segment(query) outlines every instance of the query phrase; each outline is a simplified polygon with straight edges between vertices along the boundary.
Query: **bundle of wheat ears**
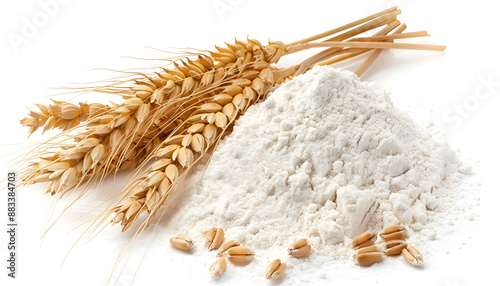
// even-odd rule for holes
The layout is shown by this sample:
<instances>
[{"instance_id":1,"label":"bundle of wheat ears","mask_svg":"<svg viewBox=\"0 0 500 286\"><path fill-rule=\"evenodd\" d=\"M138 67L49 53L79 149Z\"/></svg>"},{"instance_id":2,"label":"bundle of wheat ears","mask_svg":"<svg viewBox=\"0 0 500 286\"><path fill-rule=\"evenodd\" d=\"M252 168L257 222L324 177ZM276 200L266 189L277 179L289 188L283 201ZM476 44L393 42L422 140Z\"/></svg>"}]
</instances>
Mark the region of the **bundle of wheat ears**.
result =
<instances>
[{"instance_id":1,"label":"bundle of wheat ears","mask_svg":"<svg viewBox=\"0 0 500 286\"><path fill-rule=\"evenodd\" d=\"M102 104L98 103L54 101L50 104L36 104L37 108L20 122L28 128L30 134L38 130L62 129L61 133L38 146L33 152L38 157L19 173L23 186L41 182L48 184L47 192L59 199L70 195L76 201L101 185L104 179L125 168L134 168L136 173L133 179L124 189L117 192L105 212L96 217L94 225L119 224L124 231L135 225L138 234L155 220L160 218L159 210L181 191L178 187L197 163L207 164L211 153L223 136L230 132L233 124L252 104L264 100L271 91L286 80L303 73L317 65L329 65L365 54L369 55L355 71L359 76L369 67L384 49L409 49L443 51L445 46L393 42L398 39L428 36L426 31L404 33L406 26L397 20L400 10L394 7L323 33L287 44L277 41L270 41L266 46L251 38L245 41L235 40L233 44L226 43L224 48L216 46L216 51L186 53L182 58L177 58L168 66L149 74L136 72L125 80L116 80L105 85L83 90L120 95L123 99L121 103ZM282 57L311 48L323 48L320 52L291 67L279 68L275 65ZM369 31L374 34L366 36Z\"/></svg>"}]
</instances>

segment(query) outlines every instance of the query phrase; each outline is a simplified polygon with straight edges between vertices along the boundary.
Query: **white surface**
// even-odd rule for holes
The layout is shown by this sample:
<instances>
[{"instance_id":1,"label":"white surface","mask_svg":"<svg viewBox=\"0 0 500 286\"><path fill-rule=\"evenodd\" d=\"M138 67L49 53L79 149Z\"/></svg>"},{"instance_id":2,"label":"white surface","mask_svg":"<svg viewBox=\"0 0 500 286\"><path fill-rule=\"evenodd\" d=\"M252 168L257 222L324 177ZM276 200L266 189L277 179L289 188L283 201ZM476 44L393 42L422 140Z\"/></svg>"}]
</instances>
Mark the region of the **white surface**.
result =
<instances>
[{"instance_id":1,"label":"white surface","mask_svg":"<svg viewBox=\"0 0 500 286\"><path fill-rule=\"evenodd\" d=\"M498 135L500 84L492 86L491 92L483 86L484 79L500 82L500 72L496 66L499 61L494 28L499 26L493 1L377 1L264 1L213 0L203 1L115 1L65 1L37 30L17 52L9 41L9 32L20 35L25 24L23 19L43 21L43 10L37 1L5 1L0 4L1 72L3 91L1 151L2 161L2 174L6 174L8 166L4 155L29 146L20 144L33 143L36 137L26 141L26 130L18 124L32 103L47 101L46 96L56 92L46 88L105 78L114 75L108 72L88 70L95 68L121 69L158 66L160 61L140 61L121 57L162 58L165 54L146 48L191 47L209 49L218 44L238 38L253 37L263 42L270 38L286 42L324 31L396 4L404 11L399 19L408 24L408 31L427 30L434 36L418 41L448 45L444 54L413 51L386 51L363 78L393 91L392 99L398 107L411 109L412 115L424 119L432 118L448 135L450 144L461 149L463 153L480 160L485 189L479 232L470 234L477 243L468 245L440 261L442 271L436 273L432 268L399 270L393 276L377 277L375 270L373 280L386 284L474 285L494 278L497 270L488 259L498 254L489 241L499 232L492 226L498 225L496 209L500 196L497 191ZM0 274L1 285L105 285L120 247L130 237L112 229L88 243L77 245L61 268L60 263L81 232L81 228L68 233L77 224L72 220L91 210L90 204L64 216L47 235L41 248L40 231L52 199L42 195L43 188L39 186L19 191L19 255L19 280L7 279L5 267ZM138 273L134 285L178 283L187 284L217 284L198 276L182 276L192 267L199 268L200 264L181 252L176 256L165 256L163 250L150 248ZM127 286L143 252L137 251L120 279ZM5 232L0 233L1 261L6 254ZM221 3L230 5L227 11L218 13L214 6ZM0 199L0 214L6 214L4 199ZM454 109L463 106L470 109L461 115ZM460 123L455 126L446 126L452 119ZM330 281L345 286L348 281ZM262 280L262 285L275 284ZM291 63L296 57L282 62ZM208 268L202 265L201 272Z\"/></svg>"}]
</instances>

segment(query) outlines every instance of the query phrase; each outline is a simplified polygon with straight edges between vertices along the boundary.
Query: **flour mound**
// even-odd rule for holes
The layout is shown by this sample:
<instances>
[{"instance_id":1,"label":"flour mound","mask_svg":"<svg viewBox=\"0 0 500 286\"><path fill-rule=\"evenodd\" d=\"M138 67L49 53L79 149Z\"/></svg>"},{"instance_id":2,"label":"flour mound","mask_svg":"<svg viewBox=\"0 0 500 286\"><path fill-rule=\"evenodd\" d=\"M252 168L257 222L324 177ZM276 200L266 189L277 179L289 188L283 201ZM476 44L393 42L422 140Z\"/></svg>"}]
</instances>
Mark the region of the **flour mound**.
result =
<instances>
[{"instance_id":1,"label":"flour mound","mask_svg":"<svg viewBox=\"0 0 500 286\"><path fill-rule=\"evenodd\" d=\"M318 67L282 85L263 102L253 106L236 122L233 132L225 138L217 148L198 188L189 200L176 225L177 230L188 234L200 242L203 240L203 233L212 227L223 227L227 239L238 239L253 250L282 251L290 242L303 237L307 238L318 255L332 255L338 258L346 258L349 253L338 249L355 236L368 228L374 231L399 222L408 228L408 236L420 231L428 221L428 214L440 204L433 192L443 186L443 181L457 173L462 165L444 140L437 140L435 134L421 128L405 113L394 107L386 93L372 84L361 82L353 73L328 67Z\"/></svg>"}]
</instances>

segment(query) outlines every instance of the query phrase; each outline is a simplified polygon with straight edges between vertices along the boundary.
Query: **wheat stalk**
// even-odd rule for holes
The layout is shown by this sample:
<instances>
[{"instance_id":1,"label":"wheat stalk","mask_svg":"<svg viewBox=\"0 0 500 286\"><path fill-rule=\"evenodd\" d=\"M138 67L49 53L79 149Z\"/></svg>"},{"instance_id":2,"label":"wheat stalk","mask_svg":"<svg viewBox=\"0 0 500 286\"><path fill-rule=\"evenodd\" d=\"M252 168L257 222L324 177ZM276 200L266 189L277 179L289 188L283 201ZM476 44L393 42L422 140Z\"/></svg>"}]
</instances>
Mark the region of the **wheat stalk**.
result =
<instances>
[{"instance_id":1,"label":"wheat stalk","mask_svg":"<svg viewBox=\"0 0 500 286\"><path fill-rule=\"evenodd\" d=\"M193 96L200 87L207 84L209 79L205 78L198 80L193 77L186 77L181 71L185 66L177 66L176 70L166 70L155 77L144 76L143 80L135 80L135 85L130 88L130 94L121 94L126 100L121 104L111 107L100 104L81 104L81 109L69 103L55 102L51 105L37 105L41 112L31 111L30 116L20 121L24 125L30 127L30 134L43 125L45 130L58 127L69 129L77 127L86 129L82 132L68 137L57 145L61 148L51 154L46 150L41 160L32 164L30 168L23 172L23 183L28 184L42 182L50 182L48 193L62 195L89 180L97 180L103 178L119 169L131 164L137 163L139 153L147 154L156 147L162 137L159 133L157 126L163 126L162 133L173 129L178 125L176 121L169 122L170 117L177 117L176 113L154 112L158 107L182 110L186 104L182 97L189 97L192 101L198 97ZM190 61L193 65L213 65L208 58L200 56L199 60L194 62ZM83 118L87 120L83 125L79 125ZM65 177L59 177L67 171ZM170 126L164 126L167 121Z\"/></svg>"}]
</instances>

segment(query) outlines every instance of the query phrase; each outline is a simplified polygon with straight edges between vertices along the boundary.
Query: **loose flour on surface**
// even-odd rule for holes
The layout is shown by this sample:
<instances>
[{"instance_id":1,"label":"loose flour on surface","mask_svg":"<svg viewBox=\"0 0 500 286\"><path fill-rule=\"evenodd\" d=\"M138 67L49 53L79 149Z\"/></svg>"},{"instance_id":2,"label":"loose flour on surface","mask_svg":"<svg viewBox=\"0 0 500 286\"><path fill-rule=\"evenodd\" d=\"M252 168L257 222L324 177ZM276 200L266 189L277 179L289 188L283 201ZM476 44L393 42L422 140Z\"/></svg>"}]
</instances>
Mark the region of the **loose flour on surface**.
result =
<instances>
[{"instance_id":1,"label":"loose flour on surface","mask_svg":"<svg viewBox=\"0 0 500 286\"><path fill-rule=\"evenodd\" d=\"M425 256L430 253L423 246L448 232L453 232L452 220L474 220L475 214L469 210L479 202L463 192L462 181L471 172L471 168L463 165L456 155L439 134L414 122L406 113L394 107L385 91L369 83L361 82L353 73L328 67L318 67L282 85L263 102L249 108L245 115L238 120L233 131L218 146L199 186L191 196L172 231L185 233L194 238L200 248L203 244L203 233L213 227L223 228L227 239L237 239L257 253L253 268L262 271L274 258L280 258L290 264L290 270L310 268L312 262L302 263L286 256L287 245L299 238L307 238L313 249L311 255L317 263L339 261L346 265L353 265L350 242L353 237L366 230L379 231L387 225L402 224L408 229L408 242L418 247Z\"/></svg>"}]
</instances>

